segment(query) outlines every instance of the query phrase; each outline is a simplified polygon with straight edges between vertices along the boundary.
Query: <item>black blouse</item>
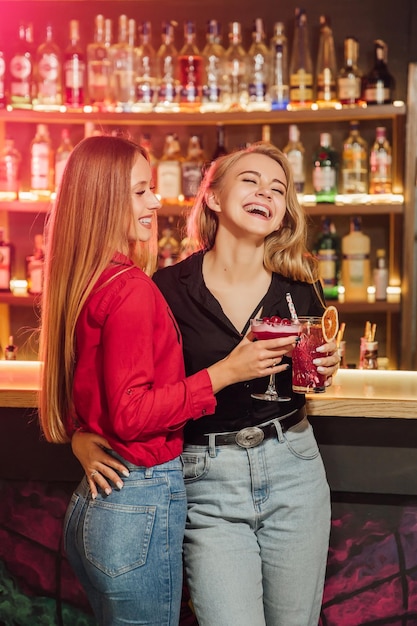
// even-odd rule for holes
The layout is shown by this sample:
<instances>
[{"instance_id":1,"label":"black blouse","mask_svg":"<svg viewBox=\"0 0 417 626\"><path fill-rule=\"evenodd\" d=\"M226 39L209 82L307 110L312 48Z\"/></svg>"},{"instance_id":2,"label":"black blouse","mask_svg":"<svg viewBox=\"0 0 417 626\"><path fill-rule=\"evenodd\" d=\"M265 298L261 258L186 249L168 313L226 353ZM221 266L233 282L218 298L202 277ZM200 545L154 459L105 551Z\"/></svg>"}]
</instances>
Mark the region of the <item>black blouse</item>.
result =
<instances>
[{"instance_id":1,"label":"black blouse","mask_svg":"<svg viewBox=\"0 0 417 626\"><path fill-rule=\"evenodd\" d=\"M249 318L242 333L238 331L224 313L219 302L206 287L202 272L203 252L197 252L178 264L159 270L153 277L155 282L165 297L179 325L183 338L185 365L188 376L224 358L241 340L246 333L250 323ZM231 385L216 394L217 404L215 413L187 423L185 430L185 442L190 433L227 432L258 424L288 413L302 406L305 402L305 395L293 393L291 383L291 366L288 370L276 376L276 386L283 395L291 396L291 402L267 402L251 398L251 393L263 393L266 389L269 378L255 379ZM262 316L271 316L290 317L285 293L290 292L298 315L322 315L323 308L313 286L304 282L292 281L274 273L269 289L251 317L263 306Z\"/></svg>"}]
</instances>

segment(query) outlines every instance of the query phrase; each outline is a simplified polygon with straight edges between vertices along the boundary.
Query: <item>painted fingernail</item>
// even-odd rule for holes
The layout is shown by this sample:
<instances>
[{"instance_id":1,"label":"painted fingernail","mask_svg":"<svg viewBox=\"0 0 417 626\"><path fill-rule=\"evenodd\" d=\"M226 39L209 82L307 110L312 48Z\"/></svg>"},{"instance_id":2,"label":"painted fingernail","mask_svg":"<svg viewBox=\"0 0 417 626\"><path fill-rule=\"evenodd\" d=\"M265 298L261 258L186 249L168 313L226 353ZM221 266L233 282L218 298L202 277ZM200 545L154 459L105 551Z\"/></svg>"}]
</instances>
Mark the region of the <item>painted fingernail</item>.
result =
<instances>
[{"instance_id":1,"label":"painted fingernail","mask_svg":"<svg viewBox=\"0 0 417 626\"><path fill-rule=\"evenodd\" d=\"M110 495L112 490L110 489L112 488L106 488L105 491L106 495Z\"/></svg>"},{"instance_id":2,"label":"painted fingernail","mask_svg":"<svg viewBox=\"0 0 417 626\"><path fill-rule=\"evenodd\" d=\"M130 473L127 469L126 469L122 471L122 473L125 477L129 477Z\"/></svg>"},{"instance_id":3,"label":"painted fingernail","mask_svg":"<svg viewBox=\"0 0 417 626\"><path fill-rule=\"evenodd\" d=\"M122 481L118 481L116 484L116 485L119 490L122 489L123 485L123 482Z\"/></svg>"}]
</instances>

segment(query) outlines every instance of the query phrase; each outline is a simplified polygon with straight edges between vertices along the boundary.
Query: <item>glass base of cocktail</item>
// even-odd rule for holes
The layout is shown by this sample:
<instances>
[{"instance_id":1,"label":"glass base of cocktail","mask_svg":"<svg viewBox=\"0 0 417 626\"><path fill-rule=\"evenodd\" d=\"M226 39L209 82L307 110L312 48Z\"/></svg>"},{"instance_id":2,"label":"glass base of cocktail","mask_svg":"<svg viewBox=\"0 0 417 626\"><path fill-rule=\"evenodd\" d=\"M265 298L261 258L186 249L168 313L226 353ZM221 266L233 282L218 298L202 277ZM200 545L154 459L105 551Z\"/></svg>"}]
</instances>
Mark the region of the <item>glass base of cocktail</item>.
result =
<instances>
[{"instance_id":1,"label":"glass base of cocktail","mask_svg":"<svg viewBox=\"0 0 417 626\"><path fill-rule=\"evenodd\" d=\"M251 329L256 339L260 340L280 338L299 335L302 326L296 321L292 321L285 318L282 319L276 316L270 318L254 319L251 320ZM251 394L251 397L259 400L270 401L290 401L292 398L285 396L280 396L275 385L275 374L271 374L267 388L265 392L261 394Z\"/></svg>"}]
</instances>

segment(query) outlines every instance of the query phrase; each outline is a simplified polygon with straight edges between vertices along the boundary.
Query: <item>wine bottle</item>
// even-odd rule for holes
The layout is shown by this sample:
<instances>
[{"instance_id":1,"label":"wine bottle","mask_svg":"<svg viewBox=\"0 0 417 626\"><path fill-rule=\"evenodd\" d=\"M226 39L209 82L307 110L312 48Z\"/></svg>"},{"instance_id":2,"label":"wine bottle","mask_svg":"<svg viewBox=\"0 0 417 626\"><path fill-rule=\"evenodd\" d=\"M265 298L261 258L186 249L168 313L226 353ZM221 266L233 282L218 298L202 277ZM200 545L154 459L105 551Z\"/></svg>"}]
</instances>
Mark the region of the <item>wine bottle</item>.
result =
<instances>
[{"instance_id":1,"label":"wine bottle","mask_svg":"<svg viewBox=\"0 0 417 626\"><path fill-rule=\"evenodd\" d=\"M111 87L112 73L110 54L110 50L112 33L112 21L103 17L102 13L95 16L94 37L94 41L87 44L87 66L88 90L89 104L100 111L109 111L112 107Z\"/></svg>"},{"instance_id":2,"label":"wine bottle","mask_svg":"<svg viewBox=\"0 0 417 626\"><path fill-rule=\"evenodd\" d=\"M342 105L354 105L360 103L361 95L362 77L357 65L359 50L359 44L356 38L350 37L344 39L344 64L339 73L337 82L338 90L338 99Z\"/></svg>"},{"instance_id":3,"label":"wine bottle","mask_svg":"<svg viewBox=\"0 0 417 626\"><path fill-rule=\"evenodd\" d=\"M323 288L323 292L326 300L338 300L338 292L340 265L340 239L337 235L334 225L328 217L322 218L322 231L317 240L314 246L314 252L319 263L319 270Z\"/></svg>"},{"instance_id":4,"label":"wine bottle","mask_svg":"<svg viewBox=\"0 0 417 626\"><path fill-rule=\"evenodd\" d=\"M196 43L196 31L195 24L192 20L187 20L184 25L184 43L179 52L177 61L178 65L180 89L180 109L194 111L199 110L202 99L203 71L203 58L199 49Z\"/></svg>"},{"instance_id":5,"label":"wine bottle","mask_svg":"<svg viewBox=\"0 0 417 626\"><path fill-rule=\"evenodd\" d=\"M343 194L367 194L368 190L368 147L367 143L361 136L359 132L359 123L356 121L350 121L350 133L343 143L341 176L341 189Z\"/></svg>"},{"instance_id":6,"label":"wine bottle","mask_svg":"<svg viewBox=\"0 0 417 626\"><path fill-rule=\"evenodd\" d=\"M139 45L135 50L135 78L136 100L134 106L134 111L143 112L150 112L154 108L156 93L156 52L152 44L152 27L150 21L145 21L140 25L139 32Z\"/></svg>"},{"instance_id":7,"label":"wine bottle","mask_svg":"<svg viewBox=\"0 0 417 626\"><path fill-rule=\"evenodd\" d=\"M269 100L270 64L270 52L265 43L265 34L262 18L257 18L254 23L252 35L252 43L248 52L248 80L249 84L248 91L248 100L247 111L258 110L270 110L271 106Z\"/></svg>"},{"instance_id":8,"label":"wine bottle","mask_svg":"<svg viewBox=\"0 0 417 626\"><path fill-rule=\"evenodd\" d=\"M54 189L54 157L48 129L45 124L38 124L35 136L31 143L30 154L31 190L38 196L44 196L49 199L50 194Z\"/></svg>"},{"instance_id":9,"label":"wine bottle","mask_svg":"<svg viewBox=\"0 0 417 626\"><path fill-rule=\"evenodd\" d=\"M388 194L392 193L392 164L391 147L386 135L386 127L377 127L376 132L376 137L370 151L369 187L369 194Z\"/></svg>"},{"instance_id":10,"label":"wine bottle","mask_svg":"<svg viewBox=\"0 0 417 626\"><path fill-rule=\"evenodd\" d=\"M296 106L310 106L313 101L313 67L309 41L307 18L305 10L296 8L294 39L291 55L290 66L290 104Z\"/></svg>"},{"instance_id":11,"label":"wine bottle","mask_svg":"<svg viewBox=\"0 0 417 626\"><path fill-rule=\"evenodd\" d=\"M305 181L305 163L304 158L305 150L300 138L300 132L298 127L293 124L289 126L289 141L283 149L283 151L289 161L293 176L296 193L300 194L304 193Z\"/></svg>"},{"instance_id":12,"label":"wine bottle","mask_svg":"<svg viewBox=\"0 0 417 626\"><path fill-rule=\"evenodd\" d=\"M345 301L366 301L368 287L371 283L370 260L370 237L362 232L362 225L360 217L355 216L350 219L350 232L342 238L342 283L344 287Z\"/></svg>"},{"instance_id":13,"label":"wine bottle","mask_svg":"<svg viewBox=\"0 0 417 626\"><path fill-rule=\"evenodd\" d=\"M368 105L387 104L392 103L395 84L394 78L388 70L387 61L387 55L388 49L386 43L379 39L374 42L374 65L370 72L364 76L363 85L363 99Z\"/></svg>"},{"instance_id":14,"label":"wine bottle","mask_svg":"<svg viewBox=\"0 0 417 626\"><path fill-rule=\"evenodd\" d=\"M219 157L226 155L228 152L225 145L225 130L223 124L217 124L216 131L216 145L212 155L211 160L213 161Z\"/></svg>"},{"instance_id":15,"label":"wine bottle","mask_svg":"<svg viewBox=\"0 0 417 626\"><path fill-rule=\"evenodd\" d=\"M182 192L185 199L192 199L196 197L202 179L203 169L206 159L201 143L201 138L197 135L191 135L189 139L187 154L181 164L182 174Z\"/></svg>"},{"instance_id":16,"label":"wine bottle","mask_svg":"<svg viewBox=\"0 0 417 626\"><path fill-rule=\"evenodd\" d=\"M28 292L35 295L42 293L43 287L43 276L45 255L44 248L44 239L42 234L36 234L34 237L34 246L33 253L26 258L26 270L28 286Z\"/></svg>"},{"instance_id":17,"label":"wine bottle","mask_svg":"<svg viewBox=\"0 0 417 626\"><path fill-rule=\"evenodd\" d=\"M373 271L373 278L375 289L375 299L378 301L385 301L387 298L387 289L389 281L389 274L386 261L386 253L385 249L377 249L376 254L376 265Z\"/></svg>"},{"instance_id":18,"label":"wine bottle","mask_svg":"<svg viewBox=\"0 0 417 626\"><path fill-rule=\"evenodd\" d=\"M36 54L36 104L34 108L41 110L53 111L58 110L62 104L62 66L61 51L58 45L54 42L53 29L49 23L46 28L46 35L45 40L38 48Z\"/></svg>"},{"instance_id":19,"label":"wine bottle","mask_svg":"<svg viewBox=\"0 0 417 626\"><path fill-rule=\"evenodd\" d=\"M84 52L80 44L79 24L79 20L70 20L69 27L69 43L64 53L64 77L65 99L65 104L68 108L73 110L82 109L84 102L85 64Z\"/></svg>"},{"instance_id":20,"label":"wine bottle","mask_svg":"<svg viewBox=\"0 0 417 626\"><path fill-rule=\"evenodd\" d=\"M221 29L218 20L210 20L207 24L206 43L202 53L204 68L204 77L203 82L201 111L222 111L224 107L225 75L225 49L221 42Z\"/></svg>"},{"instance_id":21,"label":"wine bottle","mask_svg":"<svg viewBox=\"0 0 417 626\"><path fill-rule=\"evenodd\" d=\"M242 44L241 22L232 22L229 27L229 45L225 53L226 73L228 82L226 90L227 94L227 108L231 110L245 110L248 102L248 56Z\"/></svg>"},{"instance_id":22,"label":"wine bottle","mask_svg":"<svg viewBox=\"0 0 417 626\"><path fill-rule=\"evenodd\" d=\"M13 256L11 243L6 240L5 234L5 230L2 228L0 228L0 292L10 292L10 284L12 268L12 260Z\"/></svg>"},{"instance_id":23,"label":"wine bottle","mask_svg":"<svg viewBox=\"0 0 417 626\"><path fill-rule=\"evenodd\" d=\"M129 19L123 14L119 16L118 31L118 40L110 48L110 53L112 64L113 79L114 97L117 110L123 112L131 112L135 101L135 80L134 76L135 72L134 61L135 50L134 49L136 24L134 19Z\"/></svg>"},{"instance_id":24,"label":"wine bottle","mask_svg":"<svg viewBox=\"0 0 417 626\"><path fill-rule=\"evenodd\" d=\"M32 87L34 67L33 48L33 30L31 24L26 25L22 23L19 26L19 35L17 44L14 52L11 57L9 67L9 76L10 80L9 87L9 93L10 103L13 108L23 108L28 109L32 108Z\"/></svg>"},{"instance_id":25,"label":"wine bottle","mask_svg":"<svg viewBox=\"0 0 417 626\"><path fill-rule=\"evenodd\" d=\"M337 190L337 173L338 161L337 154L332 146L330 133L320 133L320 144L314 155L313 162L313 186L317 203L334 203L336 198Z\"/></svg>"},{"instance_id":26,"label":"wine bottle","mask_svg":"<svg viewBox=\"0 0 417 626\"><path fill-rule=\"evenodd\" d=\"M178 197L182 194L181 177L181 166L183 158L178 137L175 133L167 133L165 140L163 153L157 165L157 192L163 200L171 202L178 202Z\"/></svg>"},{"instance_id":27,"label":"wine bottle","mask_svg":"<svg viewBox=\"0 0 417 626\"><path fill-rule=\"evenodd\" d=\"M68 128L63 128L61 134L61 141L59 146L56 151L55 158L55 192L59 189L64 171L65 167L73 147Z\"/></svg>"},{"instance_id":28,"label":"wine bottle","mask_svg":"<svg viewBox=\"0 0 417 626\"><path fill-rule=\"evenodd\" d=\"M173 21L169 22L164 22L162 28L162 42L157 52L157 81L158 85L157 90L157 102L155 108L157 112L171 111L175 112L179 111L179 107L178 103L179 97L179 92L177 76L177 62L178 52L175 45L174 34L174 29L178 24Z\"/></svg>"},{"instance_id":29,"label":"wine bottle","mask_svg":"<svg viewBox=\"0 0 417 626\"><path fill-rule=\"evenodd\" d=\"M11 138L6 138L4 147L0 155L0 198L3 200L13 201L18 199L20 184L21 156L20 152L16 149L14 140Z\"/></svg>"},{"instance_id":30,"label":"wine bottle","mask_svg":"<svg viewBox=\"0 0 417 626\"><path fill-rule=\"evenodd\" d=\"M321 15L320 18L320 35L316 71L316 100L319 107L323 107L334 106L337 102L336 86L337 74L336 56L335 51L333 34L330 23L329 17Z\"/></svg>"},{"instance_id":31,"label":"wine bottle","mask_svg":"<svg viewBox=\"0 0 417 626\"><path fill-rule=\"evenodd\" d=\"M285 34L285 28L283 22L277 22L274 26L274 34L270 41L271 63L271 74L269 90L269 97L271 110L283 110L287 109L289 102L288 48L287 38Z\"/></svg>"}]
</instances>

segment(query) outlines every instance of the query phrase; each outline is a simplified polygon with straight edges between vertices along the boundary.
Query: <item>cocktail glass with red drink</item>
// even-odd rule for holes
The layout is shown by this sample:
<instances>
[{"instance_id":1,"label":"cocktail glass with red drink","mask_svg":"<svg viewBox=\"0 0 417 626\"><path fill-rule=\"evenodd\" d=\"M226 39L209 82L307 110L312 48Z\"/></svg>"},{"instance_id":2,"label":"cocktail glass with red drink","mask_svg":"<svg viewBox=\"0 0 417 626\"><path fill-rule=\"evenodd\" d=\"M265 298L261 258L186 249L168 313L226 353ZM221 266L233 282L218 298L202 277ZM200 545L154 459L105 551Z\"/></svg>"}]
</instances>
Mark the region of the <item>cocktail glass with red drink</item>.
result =
<instances>
[{"instance_id":1,"label":"cocktail glass with red drink","mask_svg":"<svg viewBox=\"0 0 417 626\"><path fill-rule=\"evenodd\" d=\"M300 335L301 324L297 321L287 319L276 316L270 318L266 317L259 319L251 319L251 329L255 337L260 340L280 338ZM285 396L280 396L276 388L275 381L275 374L271 374L266 391L262 394L252 394L252 398L268 401L288 401L292 398Z\"/></svg>"},{"instance_id":2,"label":"cocktail glass with red drink","mask_svg":"<svg viewBox=\"0 0 417 626\"><path fill-rule=\"evenodd\" d=\"M292 390L298 393L317 392L325 392L325 376L317 371L317 366L312 362L317 358L325 356L327 354L316 352L317 348L327 342L326 341L323 334L321 317L300 317L301 331L295 348L292 353Z\"/></svg>"}]
</instances>

